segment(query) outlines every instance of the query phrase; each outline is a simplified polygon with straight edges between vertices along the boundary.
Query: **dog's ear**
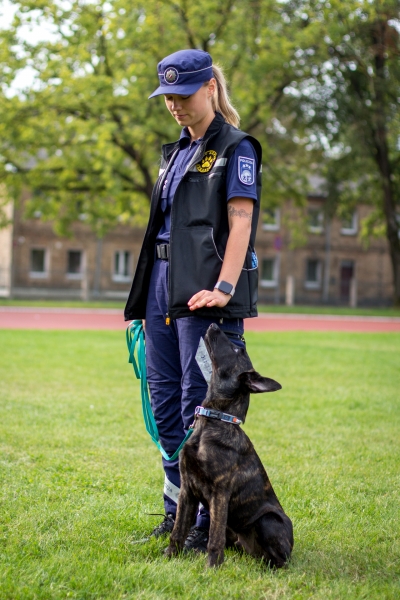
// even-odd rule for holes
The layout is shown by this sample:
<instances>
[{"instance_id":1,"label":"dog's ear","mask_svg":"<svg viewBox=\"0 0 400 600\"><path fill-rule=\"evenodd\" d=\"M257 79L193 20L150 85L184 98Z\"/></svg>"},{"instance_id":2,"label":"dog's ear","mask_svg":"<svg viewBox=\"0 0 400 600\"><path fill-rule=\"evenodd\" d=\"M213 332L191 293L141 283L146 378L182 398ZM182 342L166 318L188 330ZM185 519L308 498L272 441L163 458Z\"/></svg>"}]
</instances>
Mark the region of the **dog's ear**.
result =
<instances>
[{"instance_id":1,"label":"dog's ear","mask_svg":"<svg viewBox=\"0 0 400 600\"><path fill-rule=\"evenodd\" d=\"M264 377L254 370L241 373L239 378L244 385L248 388L250 392L254 393L271 392L276 391L281 389L282 387L279 383L272 379Z\"/></svg>"}]
</instances>

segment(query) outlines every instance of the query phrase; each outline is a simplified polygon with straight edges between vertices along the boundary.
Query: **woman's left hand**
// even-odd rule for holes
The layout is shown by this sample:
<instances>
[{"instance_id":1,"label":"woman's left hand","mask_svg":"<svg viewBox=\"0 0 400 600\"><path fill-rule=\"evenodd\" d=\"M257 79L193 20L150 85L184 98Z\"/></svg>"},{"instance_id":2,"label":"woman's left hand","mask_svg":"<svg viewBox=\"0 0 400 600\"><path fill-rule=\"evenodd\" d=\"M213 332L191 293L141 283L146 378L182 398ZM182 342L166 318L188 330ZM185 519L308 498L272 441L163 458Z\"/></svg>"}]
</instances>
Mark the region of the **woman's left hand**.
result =
<instances>
[{"instance_id":1,"label":"woman's left hand","mask_svg":"<svg viewBox=\"0 0 400 600\"><path fill-rule=\"evenodd\" d=\"M189 300L188 305L191 311L192 311L205 306L208 307L212 307L214 306L222 308L228 303L232 296L225 294L218 290L214 289L213 291L203 290L197 293Z\"/></svg>"}]
</instances>

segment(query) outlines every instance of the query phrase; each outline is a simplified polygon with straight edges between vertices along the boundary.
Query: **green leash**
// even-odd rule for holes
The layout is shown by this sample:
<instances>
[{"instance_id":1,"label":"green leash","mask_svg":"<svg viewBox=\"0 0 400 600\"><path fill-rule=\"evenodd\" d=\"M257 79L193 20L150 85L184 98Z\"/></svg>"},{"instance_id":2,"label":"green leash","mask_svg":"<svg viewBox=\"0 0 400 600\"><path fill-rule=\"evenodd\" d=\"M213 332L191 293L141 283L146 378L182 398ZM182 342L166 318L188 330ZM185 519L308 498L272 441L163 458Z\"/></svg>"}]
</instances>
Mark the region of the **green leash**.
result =
<instances>
[{"instance_id":1,"label":"green leash","mask_svg":"<svg viewBox=\"0 0 400 600\"><path fill-rule=\"evenodd\" d=\"M128 326L126 332L126 337L129 354L129 363L132 363L136 378L141 380L141 387L142 409L146 429L152 440L160 451L162 455L168 462L176 459L184 445L193 432L193 429L189 429L185 437L180 445L174 453L170 456L166 453L160 443L158 430L151 407L148 390L146 370L146 358L145 341L142 320L134 320Z\"/></svg>"}]
</instances>

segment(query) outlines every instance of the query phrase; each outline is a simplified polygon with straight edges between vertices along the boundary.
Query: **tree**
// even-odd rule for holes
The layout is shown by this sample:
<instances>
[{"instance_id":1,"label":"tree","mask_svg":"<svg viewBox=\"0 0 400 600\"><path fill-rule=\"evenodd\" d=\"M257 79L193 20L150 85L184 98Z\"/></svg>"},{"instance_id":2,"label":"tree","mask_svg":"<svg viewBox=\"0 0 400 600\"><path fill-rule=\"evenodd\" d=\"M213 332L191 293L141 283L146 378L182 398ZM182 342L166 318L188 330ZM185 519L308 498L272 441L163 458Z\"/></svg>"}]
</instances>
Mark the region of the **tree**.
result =
<instances>
[{"instance_id":1,"label":"tree","mask_svg":"<svg viewBox=\"0 0 400 600\"><path fill-rule=\"evenodd\" d=\"M214 59L225 67L231 84L232 95L242 115L243 128L261 139L265 153L264 201L275 205L290 194L301 200L306 191L305 180L299 177L313 152L305 153L290 133L294 116L290 96L285 95L285 90L295 77L292 59L304 30L295 14L289 20L283 6L273 0L254 1L224 0L218 4L205 0L194 3L178 0L167 3L156 0L121 0L86 2L75 0L61 3L56 0L20 0L12 26L2 33L0 49L1 80L0 109L0 179L16 189L24 185L34 191L28 206L29 213L40 211L42 218L54 220L59 232L65 233L76 218L86 219L99 236L119 221L140 223L145 221L152 186L156 176L160 144L177 137L179 128L166 115L162 99L146 100L157 84L155 67L160 57L184 47L199 47L212 52ZM50 33L41 42L18 37L21 25L35 23ZM14 79L28 68L35 77L19 94L12 93Z\"/></svg>"},{"instance_id":2,"label":"tree","mask_svg":"<svg viewBox=\"0 0 400 600\"><path fill-rule=\"evenodd\" d=\"M398 1L335 1L329 2L302 2L300 8L310 33L308 45L298 49L297 63L302 68L305 79L295 90L299 103L297 113L315 144L325 149L325 166L332 184L336 178L332 197L342 211L358 200L368 200L376 207L372 218L367 224L369 233L384 224L392 264L395 302L400 305L400 238L399 234L400 190L400 7ZM345 180L353 185L342 185ZM338 172L342 183L338 182Z\"/></svg>"}]
</instances>

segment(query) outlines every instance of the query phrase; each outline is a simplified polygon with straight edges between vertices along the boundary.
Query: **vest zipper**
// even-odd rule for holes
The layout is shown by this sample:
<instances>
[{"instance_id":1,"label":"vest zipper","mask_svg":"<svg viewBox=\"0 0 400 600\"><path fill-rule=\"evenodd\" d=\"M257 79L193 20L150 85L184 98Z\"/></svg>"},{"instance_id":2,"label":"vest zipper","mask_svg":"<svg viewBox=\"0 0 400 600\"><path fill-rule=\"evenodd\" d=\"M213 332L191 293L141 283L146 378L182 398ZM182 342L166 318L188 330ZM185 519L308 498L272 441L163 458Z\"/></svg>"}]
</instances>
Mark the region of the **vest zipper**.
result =
<instances>
[{"instance_id":1,"label":"vest zipper","mask_svg":"<svg viewBox=\"0 0 400 600\"><path fill-rule=\"evenodd\" d=\"M170 243L169 241L170 250L168 281L168 310L166 316L165 324L169 326L171 322L171 319L169 315L170 306L171 290L171 267L172 245L173 216L175 202L172 203L171 212L170 235ZM175 196L182 182L183 178L189 170L199 161L199 157L203 154L205 148L209 142L216 134L213 134L208 138L201 143L195 153L192 160L185 170L179 183L175 191L174 197Z\"/></svg>"},{"instance_id":2,"label":"vest zipper","mask_svg":"<svg viewBox=\"0 0 400 600\"><path fill-rule=\"evenodd\" d=\"M160 196L162 192L162 185L164 184L167 177L170 171L170 167L179 151L179 148L175 148L177 149L171 155L163 175L162 181L160 181L160 188L159 186L157 205L160 200ZM168 311L166 314L165 324L169 326L171 321L170 317L169 316L169 309L168 307ZM171 211L171 218L172 216L172 209ZM169 280L169 276L168 274L168 278ZM168 280L168 284L169 286L169 282ZM169 289L169 293L170 295L170 291ZM171 221L172 223L172 218Z\"/></svg>"}]
</instances>

